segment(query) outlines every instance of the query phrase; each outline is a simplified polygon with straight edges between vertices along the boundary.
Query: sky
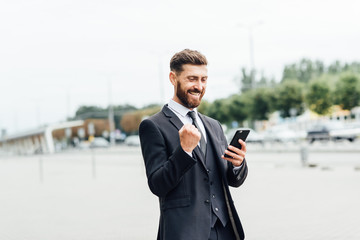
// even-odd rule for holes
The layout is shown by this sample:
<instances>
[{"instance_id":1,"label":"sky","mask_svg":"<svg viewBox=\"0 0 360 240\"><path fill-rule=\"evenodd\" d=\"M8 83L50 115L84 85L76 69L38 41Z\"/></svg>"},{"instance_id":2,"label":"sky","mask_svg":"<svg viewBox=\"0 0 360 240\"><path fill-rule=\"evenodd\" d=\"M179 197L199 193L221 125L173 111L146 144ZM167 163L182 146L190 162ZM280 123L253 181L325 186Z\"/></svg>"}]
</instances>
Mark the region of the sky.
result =
<instances>
[{"instance_id":1,"label":"sky","mask_svg":"<svg viewBox=\"0 0 360 240\"><path fill-rule=\"evenodd\" d=\"M10 134L65 120L69 116L73 116L80 105L92 105L101 106L129 104L139 107L152 103L165 103L173 96L173 89L168 79L170 58L173 54L186 48L195 49L204 54L208 60L208 86L204 99L211 101L239 92L239 86L234 79L239 76L241 67L251 68L250 41L250 29L252 29L254 67L265 75L280 80L284 65L298 62L301 58L323 61L326 65L338 60L345 62L360 61L360 16L358 12L360 1L354 0L335 1L331 0L224 0L220 1L202 0L185 0L181 1L163 0L64 0L60 1L48 0L0 0L0 129L5 129Z\"/></svg>"}]
</instances>

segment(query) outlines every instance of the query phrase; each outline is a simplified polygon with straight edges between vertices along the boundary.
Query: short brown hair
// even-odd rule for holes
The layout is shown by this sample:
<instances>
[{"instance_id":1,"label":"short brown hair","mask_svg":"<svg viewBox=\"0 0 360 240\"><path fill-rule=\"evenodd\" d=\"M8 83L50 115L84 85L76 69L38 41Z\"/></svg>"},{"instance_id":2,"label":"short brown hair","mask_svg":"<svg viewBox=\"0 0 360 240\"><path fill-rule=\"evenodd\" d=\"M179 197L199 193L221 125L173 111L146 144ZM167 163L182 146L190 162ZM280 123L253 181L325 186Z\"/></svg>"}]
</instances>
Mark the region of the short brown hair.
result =
<instances>
[{"instance_id":1,"label":"short brown hair","mask_svg":"<svg viewBox=\"0 0 360 240\"><path fill-rule=\"evenodd\" d=\"M183 67L181 67L185 64L200 65L207 65L208 63L206 57L202 54L195 50L185 49L177 53L171 58L170 65L170 70L175 72L177 74L181 73L183 71Z\"/></svg>"}]
</instances>

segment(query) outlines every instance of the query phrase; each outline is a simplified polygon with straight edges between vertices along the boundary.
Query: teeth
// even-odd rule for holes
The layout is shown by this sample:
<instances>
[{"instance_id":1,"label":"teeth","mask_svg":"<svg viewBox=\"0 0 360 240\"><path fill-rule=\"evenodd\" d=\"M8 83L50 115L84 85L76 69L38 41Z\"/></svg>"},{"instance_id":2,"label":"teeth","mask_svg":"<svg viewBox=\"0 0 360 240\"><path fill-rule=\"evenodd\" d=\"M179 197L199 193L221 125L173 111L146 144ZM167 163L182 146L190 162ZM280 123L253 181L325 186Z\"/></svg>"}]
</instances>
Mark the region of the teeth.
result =
<instances>
[{"instance_id":1,"label":"teeth","mask_svg":"<svg viewBox=\"0 0 360 240\"><path fill-rule=\"evenodd\" d=\"M191 95L199 96L201 94L199 93L190 92Z\"/></svg>"}]
</instances>

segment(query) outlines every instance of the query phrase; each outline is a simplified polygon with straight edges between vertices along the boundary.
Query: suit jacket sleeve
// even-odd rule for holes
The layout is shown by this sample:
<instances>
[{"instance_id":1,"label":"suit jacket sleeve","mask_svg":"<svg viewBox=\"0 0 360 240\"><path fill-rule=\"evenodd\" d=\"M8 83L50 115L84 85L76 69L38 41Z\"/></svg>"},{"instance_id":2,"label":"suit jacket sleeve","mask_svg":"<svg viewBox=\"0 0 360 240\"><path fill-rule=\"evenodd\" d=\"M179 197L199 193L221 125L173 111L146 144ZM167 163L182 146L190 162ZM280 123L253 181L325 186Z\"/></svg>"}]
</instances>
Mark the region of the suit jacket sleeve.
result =
<instances>
[{"instance_id":1,"label":"suit jacket sleeve","mask_svg":"<svg viewBox=\"0 0 360 240\"><path fill-rule=\"evenodd\" d=\"M165 137L158 126L151 119L146 119L140 124L139 133L143 157L144 159L149 188L156 195L160 197L165 197L169 191L175 188L182 178L185 173L196 163L195 159L191 157L181 148L180 143L173 151L169 153L169 146L166 145ZM172 136L175 140L180 137L178 136Z\"/></svg>"},{"instance_id":2,"label":"suit jacket sleeve","mask_svg":"<svg viewBox=\"0 0 360 240\"><path fill-rule=\"evenodd\" d=\"M234 174L233 169L234 168L232 164L229 161L228 165L229 165L227 173L228 182L230 186L234 187L238 187L242 185L246 178L248 173L248 169L247 164L245 159L244 158L243 164L241 168L237 173L236 175Z\"/></svg>"}]
</instances>

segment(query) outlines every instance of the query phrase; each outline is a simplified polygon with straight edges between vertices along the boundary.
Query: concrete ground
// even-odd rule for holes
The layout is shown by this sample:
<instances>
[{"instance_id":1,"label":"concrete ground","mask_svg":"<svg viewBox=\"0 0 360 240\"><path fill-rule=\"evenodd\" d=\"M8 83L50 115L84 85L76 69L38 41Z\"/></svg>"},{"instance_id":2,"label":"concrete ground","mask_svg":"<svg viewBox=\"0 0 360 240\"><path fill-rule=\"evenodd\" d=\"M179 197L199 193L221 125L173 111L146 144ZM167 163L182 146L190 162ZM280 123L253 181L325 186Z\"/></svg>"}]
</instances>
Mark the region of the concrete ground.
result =
<instances>
[{"instance_id":1,"label":"concrete ground","mask_svg":"<svg viewBox=\"0 0 360 240\"><path fill-rule=\"evenodd\" d=\"M107 150L96 150L74 151L50 155L0 157L0 240L75 240L156 239L159 212L157 198L148 190L140 148L120 146ZM360 149L357 143L340 145L334 144L310 146L307 167L302 166L298 146L264 146L248 145L248 155L249 175L244 185L237 189L232 189L233 197L244 226L247 239L262 240L304 240L308 239L321 240L343 239L350 240L360 239Z\"/></svg>"}]
</instances>

